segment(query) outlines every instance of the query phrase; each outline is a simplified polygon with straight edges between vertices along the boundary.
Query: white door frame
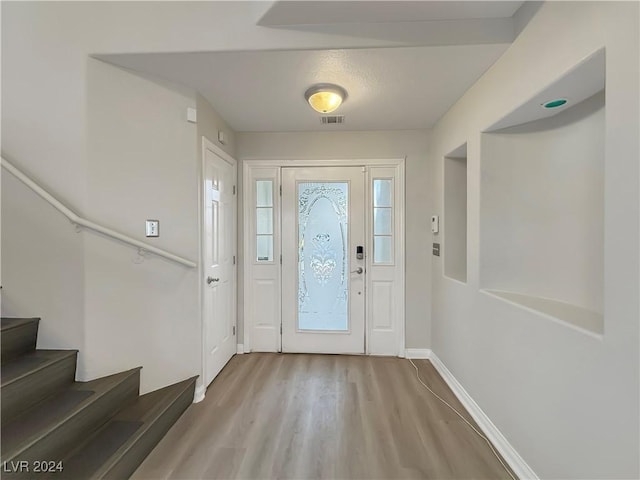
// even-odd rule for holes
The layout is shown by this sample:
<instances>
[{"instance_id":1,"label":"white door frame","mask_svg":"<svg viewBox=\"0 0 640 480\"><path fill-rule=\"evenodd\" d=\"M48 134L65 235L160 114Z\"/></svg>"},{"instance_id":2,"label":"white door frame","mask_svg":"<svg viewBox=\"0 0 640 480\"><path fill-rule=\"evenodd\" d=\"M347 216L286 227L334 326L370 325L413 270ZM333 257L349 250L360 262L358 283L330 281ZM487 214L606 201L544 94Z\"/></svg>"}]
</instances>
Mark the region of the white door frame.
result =
<instances>
[{"instance_id":1,"label":"white door frame","mask_svg":"<svg viewBox=\"0 0 640 480\"><path fill-rule=\"evenodd\" d=\"M251 291L251 287L253 238L247 233L252 231L252 224L253 218L251 200L252 187L251 182L251 170L255 168L276 167L310 167L317 166L321 167L340 166L387 167L397 167L399 174L400 189L403 193L399 200L398 209L400 220L399 236L397 240L401 246L399 256L396 260L401 270L399 288L402 293L399 318L393 318L398 328L397 351L397 357L405 357L405 213L405 157L402 158L358 159L302 160L298 159L266 159L250 158L242 160L243 202L243 287L245 298L247 293ZM247 353L251 351L251 331L253 326L250 319L245 315L243 323L243 351ZM371 333L371 327L368 315L365 315L365 335L367 348L366 352L369 352L369 340ZM367 302L368 306L371 299L368 295Z\"/></svg>"},{"instance_id":2,"label":"white door frame","mask_svg":"<svg viewBox=\"0 0 640 480\"><path fill-rule=\"evenodd\" d=\"M231 156L206 137L202 135L200 167L198 178L198 215L199 239L198 290L198 301L200 313L201 333L201 373L198 379L194 399L196 403L202 401L205 397L206 387L206 352L207 348L206 342L205 301L204 303L205 287L204 275L205 253L204 249L205 241L204 215L205 187L205 152L208 148L221 158L234 166L237 184L237 161ZM232 315L235 320L234 324L237 332L237 266L236 266L232 283L233 287L233 310ZM233 208L235 215L233 238L233 244L237 250L237 195L234 195Z\"/></svg>"}]
</instances>

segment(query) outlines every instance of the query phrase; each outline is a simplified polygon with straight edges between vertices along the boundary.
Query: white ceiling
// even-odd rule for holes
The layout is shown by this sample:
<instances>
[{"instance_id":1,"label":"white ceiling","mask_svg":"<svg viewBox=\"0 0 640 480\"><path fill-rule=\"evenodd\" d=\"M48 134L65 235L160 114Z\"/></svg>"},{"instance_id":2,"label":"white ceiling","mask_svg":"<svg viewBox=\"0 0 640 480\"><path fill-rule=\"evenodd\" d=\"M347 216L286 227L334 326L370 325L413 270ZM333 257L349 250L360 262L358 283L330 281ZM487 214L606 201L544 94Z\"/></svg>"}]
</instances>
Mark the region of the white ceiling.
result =
<instances>
[{"instance_id":1,"label":"white ceiling","mask_svg":"<svg viewBox=\"0 0 640 480\"><path fill-rule=\"evenodd\" d=\"M115 54L95 56L104 61L188 86L200 92L235 131L395 130L430 128L455 102L502 54L513 39L512 14L523 2L396 2L378 1L357 2L275 2L260 19L259 25L284 24L283 28L261 27L276 31L283 29L308 30L298 22L328 22L310 27L327 35L335 35L331 28L340 28L340 35L353 30L353 37L374 28L377 38L384 38L386 32L403 30L403 25L411 26L408 30L432 32L428 40L413 46L397 46L397 41L382 41L382 48L315 50L297 50L294 43L289 49L272 51ZM320 116L307 105L303 96L306 89L316 83L335 83L347 89L348 97L335 114L346 115L343 125L321 125ZM495 22L501 22L498 36Z\"/></svg>"},{"instance_id":2,"label":"white ceiling","mask_svg":"<svg viewBox=\"0 0 640 480\"><path fill-rule=\"evenodd\" d=\"M306 51L279 51L257 52L152 54L110 56L109 61L130 68L153 74L191 87L200 92L235 131L291 131L327 129L358 130L412 129L429 128L504 51L506 45L476 45L468 46ZM318 114L309 107L302 95L309 86L320 82L338 84L347 90L348 98L335 113L345 115L345 124L337 126L321 126Z\"/></svg>"},{"instance_id":3,"label":"white ceiling","mask_svg":"<svg viewBox=\"0 0 640 480\"><path fill-rule=\"evenodd\" d=\"M523 1L359 1L276 1L258 22L258 25L271 26L352 23L424 22L429 21L512 17L516 10L522 5Z\"/></svg>"}]
</instances>

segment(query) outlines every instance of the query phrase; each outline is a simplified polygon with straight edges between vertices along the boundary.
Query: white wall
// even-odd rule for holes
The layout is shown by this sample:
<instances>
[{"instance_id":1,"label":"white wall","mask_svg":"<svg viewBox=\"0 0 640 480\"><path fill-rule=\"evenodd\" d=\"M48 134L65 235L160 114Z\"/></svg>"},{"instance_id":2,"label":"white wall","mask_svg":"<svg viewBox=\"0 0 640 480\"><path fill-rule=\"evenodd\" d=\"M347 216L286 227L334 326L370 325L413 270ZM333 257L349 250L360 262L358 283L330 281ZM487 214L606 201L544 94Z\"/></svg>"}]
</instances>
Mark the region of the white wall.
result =
<instances>
[{"instance_id":1,"label":"white wall","mask_svg":"<svg viewBox=\"0 0 640 480\"><path fill-rule=\"evenodd\" d=\"M84 128L82 122L68 120L83 117L84 77L75 73L83 66L73 54L42 35L33 34L33 18L23 10L13 17L6 3L2 5L2 154L40 182L46 188L56 192L59 199L83 214L85 203ZM72 226L8 173L3 171L2 180L2 316L43 316L39 331L38 344L39 348L82 348L84 344L84 237L75 233ZM64 69L73 63L72 75ZM79 367L85 360L79 356ZM51 68L52 63L61 68Z\"/></svg>"},{"instance_id":2,"label":"white wall","mask_svg":"<svg viewBox=\"0 0 640 480\"><path fill-rule=\"evenodd\" d=\"M373 131L369 132L268 133L238 133L238 156L240 160L260 158L267 159L347 159L402 158L406 156L405 184L406 204L405 220L406 228L406 269L405 273L406 321L406 348L427 348L430 343L430 297L424 293L430 290L429 247L427 243L429 224L428 211L425 207L428 198L427 185L426 155L428 143L428 131Z\"/></svg>"},{"instance_id":3,"label":"white wall","mask_svg":"<svg viewBox=\"0 0 640 480\"><path fill-rule=\"evenodd\" d=\"M638 3L615 2L552 2L544 3L511 47L435 126L430 143L429 170L435 208L430 214L442 213L442 158L456 146L468 141L468 235L469 249L468 282L466 286L442 277L442 260L432 256L433 284L432 349L541 478L639 478L639 402L638 291L639 287L638 186L639 75L638 70ZM606 90L604 245L604 338L600 340L479 291L480 207L481 132L544 88L603 45L606 49Z\"/></svg>"},{"instance_id":4,"label":"white wall","mask_svg":"<svg viewBox=\"0 0 640 480\"><path fill-rule=\"evenodd\" d=\"M149 77L145 78L97 60L89 59L87 65L87 216L126 234L194 261L198 258L197 178L198 173L196 125L186 122L187 107L196 107L195 92ZM197 270L172 263L151 255L142 263L136 263L137 253L135 249L87 231L84 235L85 247L85 318L86 340L82 354L85 359L84 370L79 372L79 378L94 378L137 366L143 366L141 390L146 392L200 373L200 355L196 346L200 336L199 305L197 291ZM144 227L146 218L160 220L160 237L146 239Z\"/></svg>"},{"instance_id":5,"label":"white wall","mask_svg":"<svg viewBox=\"0 0 640 480\"><path fill-rule=\"evenodd\" d=\"M9 173L2 171L2 316L27 317L40 317L44 311L48 314L39 325L38 348L59 348L80 349L84 344L84 260L83 255L84 243L83 236L77 233L69 221L37 196L27 187ZM80 354L78 363L81 369L84 365L84 357Z\"/></svg>"},{"instance_id":6,"label":"white wall","mask_svg":"<svg viewBox=\"0 0 640 480\"><path fill-rule=\"evenodd\" d=\"M198 158L201 162L202 154L202 144L201 140L202 136L206 137L213 143L230 155L235 158L236 154L236 134L228 125L217 113L207 100L201 95L196 92L197 122L197 136ZM217 134L220 130L224 132L226 137L226 144L219 143Z\"/></svg>"}]
</instances>

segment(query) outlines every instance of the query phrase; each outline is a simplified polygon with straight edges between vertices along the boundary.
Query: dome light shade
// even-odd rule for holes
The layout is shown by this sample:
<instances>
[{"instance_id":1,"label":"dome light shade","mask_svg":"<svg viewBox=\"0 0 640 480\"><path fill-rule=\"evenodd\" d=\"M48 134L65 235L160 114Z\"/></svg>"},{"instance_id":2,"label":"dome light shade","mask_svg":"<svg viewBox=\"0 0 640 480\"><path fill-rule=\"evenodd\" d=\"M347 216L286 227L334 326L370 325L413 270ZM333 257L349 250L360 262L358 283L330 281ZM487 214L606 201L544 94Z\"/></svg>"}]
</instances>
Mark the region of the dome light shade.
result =
<instances>
[{"instance_id":1,"label":"dome light shade","mask_svg":"<svg viewBox=\"0 0 640 480\"><path fill-rule=\"evenodd\" d=\"M347 96L346 92L342 87L331 84L318 84L309 88L305 93L305 98L314 110L320 113L328 113L332 112L338 108Z\"/></svg>"}]
</instances>

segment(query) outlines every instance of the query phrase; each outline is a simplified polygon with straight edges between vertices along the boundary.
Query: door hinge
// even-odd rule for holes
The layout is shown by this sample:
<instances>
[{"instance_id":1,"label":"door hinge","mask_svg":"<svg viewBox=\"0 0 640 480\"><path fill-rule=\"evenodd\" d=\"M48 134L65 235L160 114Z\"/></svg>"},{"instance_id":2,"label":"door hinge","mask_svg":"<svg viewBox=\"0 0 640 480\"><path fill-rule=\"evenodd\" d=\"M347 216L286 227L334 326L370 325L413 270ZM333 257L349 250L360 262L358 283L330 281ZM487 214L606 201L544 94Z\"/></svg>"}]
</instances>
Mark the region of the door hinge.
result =
<instances>
[{"instance_id":1,"label":"door hinge","mask_svg":"<svg viewBox=\"0 0 640 480\"><path fill-rule=\"evenodd\" d=\"M233 255L233 263L235 266L236 262L236 257L237 256Z\"/></svg>"},{"instance_id":2,"label":"door hinge","mask_svg":"<svg viewBox=\"0 0 640 480\"><path fill-rule=\"evenodd\" d=\"M233 334L235 337L236 333L236 326L233 326Z\"/></svg>"},{"instance_id":3,"label":"door hinge","mask_svg":"<svg viewBox=\"0 0 640 480\"><path fill-rule=\"evenodd\" d=\"M279 195L282 196L282 185L280 185L279 188Z\"/></svg>"},{"instance_id":4,"label":"door hinge","mask_svg":"<svg viewBox=\"0 0 640 480\"><path fill-rule=\"evenodd\" d=\"M281 323L280 328L280 333L282 336L283 330L282 324Z\"/></svg>"},{"instance_id":5,"label":"door hinge","mask_svg":"<svg viewBox=\"0 0 640 480\"><path fill-rule=\"evenodd\" d=\"M236 193L236 187L234 184L233 189L233 195L237 194Z\"/></svg>"},{"instance_id":6,"label":"door hinge","mask_svg":"<svg viewBox=\"0 0 640 480\"><path fill-rule=\"evenodd\" d=\"M280 254L280 263L282 266L282 254Z\"/></svg>"}]
</instances>

